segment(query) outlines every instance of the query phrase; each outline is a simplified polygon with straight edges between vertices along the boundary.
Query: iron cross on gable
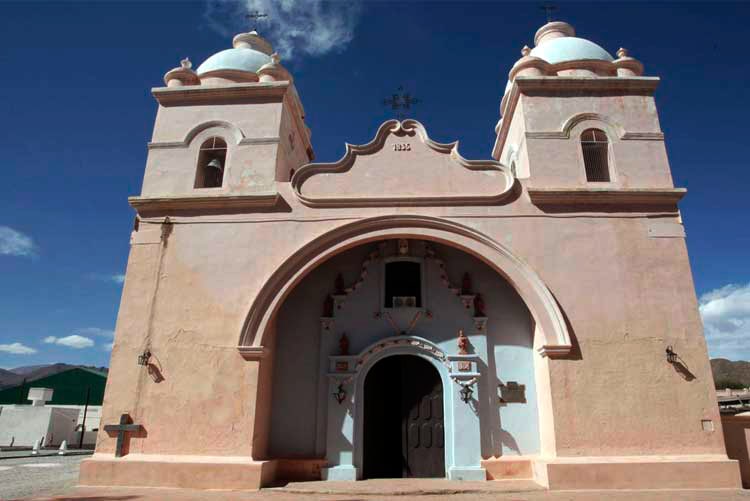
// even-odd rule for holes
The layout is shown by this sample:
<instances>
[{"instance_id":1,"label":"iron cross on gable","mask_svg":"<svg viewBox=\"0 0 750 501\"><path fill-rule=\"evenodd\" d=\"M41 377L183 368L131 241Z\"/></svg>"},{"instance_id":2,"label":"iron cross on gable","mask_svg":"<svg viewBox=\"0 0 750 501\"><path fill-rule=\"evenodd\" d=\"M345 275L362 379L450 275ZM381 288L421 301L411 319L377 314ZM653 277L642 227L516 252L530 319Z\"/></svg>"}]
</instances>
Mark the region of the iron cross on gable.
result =
<instances>
[{"instance_id":1,"label":"iron cross on gable","mask_svg":"<svg viewBox=\"0 0 750 501\"><path fill-rule=\"evenodd\" d=\"M396 111L398 116L401 117L402 113L398 110L411 110L412 105L419 104L420 100L411 96L410 92L405 92L403 86L399 86L396 93L393 93L390 98L383 99L383 104L390 107L392 110Z\"/></svg>"},{"instance_id":2,"label":"iron cross on gable","mask_svg":"<svg viewBox=\"0 0 750 501\"><path fill-rule=\"evenodd\" d=\"M110 433L117 433L117 440L116 444L115 457L122 457L125 446L125 439L130 437L126 437L126 433L138 433L144 428L140 425L134 424L128 413L122 414L118 425L105 425L104 428L105 432Z\"/></svg>"}]
</instances>

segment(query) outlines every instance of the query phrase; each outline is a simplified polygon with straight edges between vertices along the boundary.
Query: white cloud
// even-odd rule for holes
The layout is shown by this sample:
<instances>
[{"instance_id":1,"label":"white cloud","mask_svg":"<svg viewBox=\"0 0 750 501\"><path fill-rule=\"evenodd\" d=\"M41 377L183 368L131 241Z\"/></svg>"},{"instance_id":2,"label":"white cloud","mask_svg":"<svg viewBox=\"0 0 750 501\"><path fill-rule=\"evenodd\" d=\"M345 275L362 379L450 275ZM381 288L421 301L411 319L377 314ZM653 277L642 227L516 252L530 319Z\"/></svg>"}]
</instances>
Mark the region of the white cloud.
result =
<instances>
[{"instance_id":1,"label":"white cloud","mask_svg":"<svg viewBox=\"0 0 750 501\"><path fill-rule=\"evenodd\" d=\"M362 7L360 2L326 2L319 0L244 0L239 2L223 0L208 0L206 16L211 27L218 32L227 37L241 31L248 31L257 27L257 31L274 45L275 50L287 59L300 55L320 56L332 52L343 50L353 38L355 29L361 15ZM247 14L258 12L269 16L258 20L247 19Z\"/></svg>"},{"instance_id":2,"label":"white cloud","mask_svg":"<svg viewBox=\"0 0 750 501\"><path fill-rule=\"evenodd\" d=\"M74 334L90 336L105 337L111 338L114 334L114 331L109 329L104 329L96 327L87 327L74 330Z\"/></svg>"},{"instance_id":3,"label":"white cloud","mask_svg":"<svg viewBox=\"0 0 750 501\"><path fill-rule=\"evenodd\" d=\"M0 226L0 255L21 256L34 256L36 251L36 246L30 237L7 226Z\"/></svg>"},{"instance_id":4,"label":"white cloud","mask_svg":"<svg viewBox=\"0 0 750 501\"><path fill-rule=\"evenodd\" d=\"M64 337L47 336L43 341L49 344L55 344L69 347L79 349L91 347L95 344L93 340L89 338L75 334Z\"/></svg>"},{"instance_id":5,"label":"white cloud","mask_svg":"<svg viewBox=\"0 0 750 501\"><path fill-rule=\"evenodd\" d=\"M718 357L736 360L750 360L750 283L745 285L731 284L711 291L699 297L699 305L710 355L714 358Z\"/></svg>"},{"instance_id":6,"label":"white cloud","mask_svg":"<svg viewBox=\"0 0 750 501\"><path fill-rule=\"evenodd\" d=\"M38 353L36 349L26 346L19 342L15 342L10 344L0 344L0 352L3 352L12 354L25 355Z\"/></svg>"},{"instance_id":7,"label":"white cloud","mask_svg":"<svg viewBox=\"0 0 750 501\"><path fill-rule=\"evenodd\" d=\"M123 284L125 279L125 274L107 274L95 273L91 273L87 275L89 279L108 282L113 282L119 284Z\"/></svg>"}]
</instances>

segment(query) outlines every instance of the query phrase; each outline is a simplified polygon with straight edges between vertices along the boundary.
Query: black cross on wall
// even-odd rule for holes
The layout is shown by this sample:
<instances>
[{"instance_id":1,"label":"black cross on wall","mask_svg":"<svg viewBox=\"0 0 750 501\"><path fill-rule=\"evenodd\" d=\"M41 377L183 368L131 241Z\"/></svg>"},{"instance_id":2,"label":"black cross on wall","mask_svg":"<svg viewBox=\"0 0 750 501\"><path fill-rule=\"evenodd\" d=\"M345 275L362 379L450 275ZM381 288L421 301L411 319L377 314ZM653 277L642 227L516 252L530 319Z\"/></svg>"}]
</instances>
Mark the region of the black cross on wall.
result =
<instances>
[{"instance_id":1,"label":"black cross on wall","mask_svg":"<svg viewBox=\"0 0 750 501\"><path fill-rule=\"evenodd\" d=\"M126 413L121 415L119 425L105 425L104 430L108 433L117 433L117 440L116 444L115 457L122 457L126 438L131 438L126 436L127 433L138 433L142 431L143 427L137 424L133 424L129 414Z\"/></svg>"}]
</instances>

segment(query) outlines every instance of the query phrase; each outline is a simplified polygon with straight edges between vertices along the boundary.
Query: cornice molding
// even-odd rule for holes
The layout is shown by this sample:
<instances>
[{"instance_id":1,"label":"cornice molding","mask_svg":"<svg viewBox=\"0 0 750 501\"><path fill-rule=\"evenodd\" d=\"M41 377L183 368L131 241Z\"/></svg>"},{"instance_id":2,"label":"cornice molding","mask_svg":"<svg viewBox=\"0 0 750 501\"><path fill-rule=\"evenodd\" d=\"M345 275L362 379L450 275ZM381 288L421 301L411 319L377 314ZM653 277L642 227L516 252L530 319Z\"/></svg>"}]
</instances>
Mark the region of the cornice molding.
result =
<instances>
[{"instance_id":1,"label":"cornice molding","mask_svg":"<svg viewBox=\"0 0 750 501\"><path fill-rule=\"evenodd\" d=\"M256 145L275 144L279 144L281 141L280 137L277 136L273 137L268 137L248 138L244 137L237 142L238 146L247 145ZM189 147L190 141L165 141L163 142L150 142L147 146L149 150L156 149L172 149L185 148Z\"/></svg>"},{"instance_id":2,"label":"cornice molding","mask_svg":"<svg viewBox=\"0 0 750 501\"><path fill-rule=\"evenodd\" d=\"M280 195L276 192L265 192L248 195L223 195L183 196L151 197L129 197L127 202L139 213L146 211L150 213L174 210L203 209L236 209L266 207L273 207L277 202Z\"/></svg>"},{"instance_id":3,"label":"cornice molding","mask_svg":"<svg viewBox=\"0 0 750 501\"><path fill-rule=\"evenodd\" d=\"M268 349L262 346L238 346L237 349L241 356L247 361L257 361L261 360L270 354Z\"/></svg>"},{"instance_id":4,"label":"cornice molding","mask_svg":"<svg viewBox=\"0 0 750 501\"><path fill-rule=\"evenodd\" d=\"M659 77L586 77L564 76L542 76L538 77L520 76L513 81L523 93L535 91L620 91L653 93L658 86L660 81Z\"/></svg>"},{"instance_id":5,"label":"cornice molding","mask_svg":"<svg viewBox=\"0 0 750 501\"><path fill-rule=\"evenodd\" d=\"M567 357L570 353L572 349L572 345L543 345L537 349L538 353L543 357L553 358L562 358Z\"/></svg>"},{"instance_id":6,"label":"cornice molding","mask_svg":"<svg viewBox=\"0 0 750 501\"><path fill-rule=\"evenodd\" d=\"M259 98L272 98L281 100L291 85L287 80L278 82L261 82L239 83L230 85L214 86L205 86L161 87L152 89L152 94L160 105L167 106L192 105L208 101L212 103L252 101Z\"/></svg>"},{"instance_id":7,"label":"cornice molding","mask_svg":"<svg viewBox=\"0 0 750 501\"><path fill-rule=\"evenodd\" d=\"M345 155L338 161L331 163L307 164L299 168L290 182L295 194L302 203L310 207L335 207L422 206L457 205L483 205L500 203L511 195L514 179L509 168L494 160L467 160L458 153L458 141L450 143L439 143L430 139L423 125L415 120L408 119L402 122L397 120L388 120L380 126L372 141L363 145L345 144ZM386 139L390 135L417 136L420 141L434 152L448 156L451 161L461 167L473 171L496 171L504 177L503 187L499 192L491 195L460 195L456 196L442 195L403 195L387 197L358 196L326 197L318 197L304 194L303 188L306 181L317 174L343 174L350 171L355 165L357 157L375 154L383 149Z\"/></svg>"},{"instance_id":8,"label":"cornice molding","mask_svg":"<svg viewBox=\"0 0 750 501\"><path fill-rule=\"evenodd\" d=\"M673 205L683 198L687 191L685 188L645 189L590 188L529 188L527 190L532 202L536 205L610 204L636 204Z\"/></svg>"}]
</instances>

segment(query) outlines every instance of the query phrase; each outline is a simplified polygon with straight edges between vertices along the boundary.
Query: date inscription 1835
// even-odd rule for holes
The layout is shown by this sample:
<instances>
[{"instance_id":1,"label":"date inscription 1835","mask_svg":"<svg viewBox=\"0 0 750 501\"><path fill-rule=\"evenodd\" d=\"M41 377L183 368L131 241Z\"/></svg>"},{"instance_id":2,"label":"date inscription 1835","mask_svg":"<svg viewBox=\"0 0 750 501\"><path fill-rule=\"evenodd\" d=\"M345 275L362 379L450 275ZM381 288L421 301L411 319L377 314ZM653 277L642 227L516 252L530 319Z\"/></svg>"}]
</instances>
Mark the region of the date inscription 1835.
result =
<instances>
[{"instance_id":1,"label":"date inscription 1835","mask_svg":"<svg viewBox=\"0 0 750 501\"><path fill-rule=\"evenodd\" d=\"M411 151L411 144L409 143L395 143L397 144L393 144L393 147L394 151Z\"/></svg>"}]
</instances>

